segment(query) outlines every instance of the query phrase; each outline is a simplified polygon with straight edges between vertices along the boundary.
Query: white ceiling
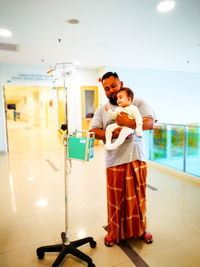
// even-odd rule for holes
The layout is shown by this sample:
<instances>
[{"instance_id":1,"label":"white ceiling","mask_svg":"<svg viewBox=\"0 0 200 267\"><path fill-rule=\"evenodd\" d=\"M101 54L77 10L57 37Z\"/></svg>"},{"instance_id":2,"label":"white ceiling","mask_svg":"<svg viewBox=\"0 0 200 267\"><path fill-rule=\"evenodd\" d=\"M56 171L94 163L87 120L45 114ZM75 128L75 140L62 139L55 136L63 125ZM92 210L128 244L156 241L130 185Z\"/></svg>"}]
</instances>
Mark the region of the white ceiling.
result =
<instances>
[{"instance_id":1,"label":"white ceiling","mask_svg":"<svg viewBox=\"0 0 200 267\"><path fill-rule=\"evenodd\" d=\"M0 42L16 44L20 47L18 52L9 52L0 50L0 63L8 63L53 66L58 62L66 62L72 60L78 60L80 63L80 67L97 68L103 66L125 66L137 68L175 70L200 72L200 0L175 0L176 4L175 9L168 13L163 14L156 11L156 6L160 0L33 0L0 0L0 28L6 28L12 31L13 35L11 38L4 38L0 37ZM76 25L71 25L65 21L73 18L79 19L80 23ZM62 42L57 42L59 38Z\"/></svg>"}]
</instances>

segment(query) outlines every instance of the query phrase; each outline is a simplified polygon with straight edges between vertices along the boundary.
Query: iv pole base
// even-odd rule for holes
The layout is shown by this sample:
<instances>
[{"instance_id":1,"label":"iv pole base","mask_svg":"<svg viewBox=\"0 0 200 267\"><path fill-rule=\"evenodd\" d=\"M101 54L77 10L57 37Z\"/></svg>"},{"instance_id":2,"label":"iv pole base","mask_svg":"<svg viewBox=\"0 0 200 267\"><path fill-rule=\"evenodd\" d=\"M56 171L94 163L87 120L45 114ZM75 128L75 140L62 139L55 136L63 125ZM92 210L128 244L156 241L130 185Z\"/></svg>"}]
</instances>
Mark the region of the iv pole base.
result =
<instances>
[{"instance_id":1,"label":"iv pole base","mask_svg":"<svg viewBox=\"0 0 200 267\"><path fill-rule=\"evenodd\" d=\"M93 263L91 258L76 248L87 243L90 243L90 247L93 248L97 247L96 246L96 242L95 242L92 237L88 237L79 240L70 242L69 244L64 244L66 243L54 245L44 246L37 248L36 253L37 253L38 259L43 259L44 257L45 252L60 252L52 266L53 267L58 267L61 263L67 254L70 254L88 263L88 267L95 267L95 264ZM66 233L61 233L62 240L65 234Z\"/></svg>"}]
</instances>

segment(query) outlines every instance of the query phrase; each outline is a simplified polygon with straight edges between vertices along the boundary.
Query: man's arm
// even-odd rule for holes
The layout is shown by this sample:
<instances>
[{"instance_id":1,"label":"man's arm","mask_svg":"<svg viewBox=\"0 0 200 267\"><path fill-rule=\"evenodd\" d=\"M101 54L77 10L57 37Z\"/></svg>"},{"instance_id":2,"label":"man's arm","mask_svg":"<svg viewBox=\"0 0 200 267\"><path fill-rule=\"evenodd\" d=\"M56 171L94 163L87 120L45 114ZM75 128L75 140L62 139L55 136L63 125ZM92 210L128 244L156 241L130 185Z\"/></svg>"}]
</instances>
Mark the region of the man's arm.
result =
<instances>
[{"instance_id":1,"label":"man's arm","mask_svg":"<svg viewBox=\"0 0 200 267\"><path fill-rule=\"evenodd\" d=\"M123 112L121 113L117 116L116 123L121 126L126 126L130 128L135 129L136 127L136 123L134 119L129 119L128 115L125 113ZM150 130L154 128L154 124L155 122L154 118L148 117L144 117L143 120L143 130Z\"/></svg>"},{"instance_id":2,"label":"man's arm","mask_svg":"<svg viewBox=\"0 0 200 267\"><path fill-rule=\"evenodd\" d=\"M88 131L93 132L95 133L95 139L101 140L105 141L105 130L99 128L95 128ZM116 128L112 134L112 138L114 139L118 138L119 134L121 130L121 127L117 128Z\"/></svg>"},{"instance_id":3,"label":"man's arm","mask_svg":"<svg viewBox=\"0 0 200 267\"><path fill-rule=\"evenodd\" d=\"M95 139L101 140L105 141L105 130L99 128L95 128L88 131L90 132L94 132L95 134Z\"/></svg>"}]
</instances>

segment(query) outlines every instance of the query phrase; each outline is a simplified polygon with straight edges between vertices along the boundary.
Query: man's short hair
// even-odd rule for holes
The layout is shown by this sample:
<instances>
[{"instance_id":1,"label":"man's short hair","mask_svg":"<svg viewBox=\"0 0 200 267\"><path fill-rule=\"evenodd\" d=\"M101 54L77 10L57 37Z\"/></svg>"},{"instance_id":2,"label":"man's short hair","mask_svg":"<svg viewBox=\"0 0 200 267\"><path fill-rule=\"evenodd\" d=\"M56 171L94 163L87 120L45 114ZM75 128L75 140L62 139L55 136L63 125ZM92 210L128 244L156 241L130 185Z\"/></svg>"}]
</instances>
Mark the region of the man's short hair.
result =
<instances>
[{"instance_id":1,"label":"man's short hair","mask_svg":"<svg viewBox=\"0 0 200 267\"><path fill-rule=\"evenodd\" d=\"M132 102L134 98L134 93L133 92L130 88L126 87L124 87L120 89L117 93L122 92L120 91L125 91L126 92L128 97L131 97Z\"/></svg>"},{"instance_id":2,"label":"man's short hair","mask_svg":"<svg viewBox=\"0 0 200 267\"><path fill-rule=\"evenodd\" d=\"M103 80L104 80L112 76L115 78L119 79L118 75L115 71L114 73L112 72L108 72L103 75L101 80L103 84Z\"/></svg>"}]
</instances>

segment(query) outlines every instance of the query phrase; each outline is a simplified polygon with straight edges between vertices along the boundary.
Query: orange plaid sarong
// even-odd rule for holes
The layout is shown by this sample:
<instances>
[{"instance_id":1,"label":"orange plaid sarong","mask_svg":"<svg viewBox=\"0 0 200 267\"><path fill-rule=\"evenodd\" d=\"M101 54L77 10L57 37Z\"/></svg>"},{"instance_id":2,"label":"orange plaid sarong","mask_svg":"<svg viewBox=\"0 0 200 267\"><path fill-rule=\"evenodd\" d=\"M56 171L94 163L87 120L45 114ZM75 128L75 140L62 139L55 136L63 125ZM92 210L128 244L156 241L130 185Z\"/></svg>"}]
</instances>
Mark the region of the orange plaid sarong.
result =
<instances>
[{"instance_id":1,"label":"orange plaid sarong","mask_svg":"<svg viewBox=\"0 0 200 267\"><path fill-rule=\"evenodd\" d=\"M115 242L119 243L120 240L127 238L137 238L141 236L145 231L147 226L146 219L146 187L147 167L146 162L136 160L129 163L116 166L110 167L106 169L107 177L107 200L108 230L108 234Z\"/></svg>"}]
</instances>

